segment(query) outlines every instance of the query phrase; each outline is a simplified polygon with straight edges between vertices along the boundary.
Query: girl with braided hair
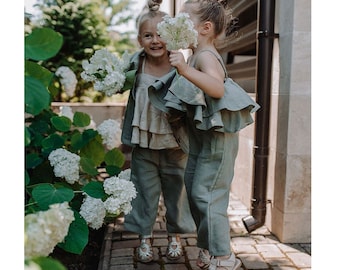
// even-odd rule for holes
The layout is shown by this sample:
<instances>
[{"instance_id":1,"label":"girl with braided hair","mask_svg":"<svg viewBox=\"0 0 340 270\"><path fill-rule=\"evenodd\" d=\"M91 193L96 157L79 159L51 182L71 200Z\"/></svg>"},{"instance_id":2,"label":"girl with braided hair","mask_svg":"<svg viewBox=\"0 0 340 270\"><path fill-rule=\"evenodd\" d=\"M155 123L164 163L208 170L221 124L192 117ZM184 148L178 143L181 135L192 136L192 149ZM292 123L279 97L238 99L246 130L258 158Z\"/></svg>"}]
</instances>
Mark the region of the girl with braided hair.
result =
<instances>
[{"instance_id":1,"label":"girl with braided hair","mask_svg":"<svg viewBox=\"0 0 340 270\"><path fill-rule=\"evenodd\" d=\"M123 123L122 132L122 143L132 147L131 166L131 180L137 189L137 197L132 202L132 211L125 216L124 225L125 229L140 234L140 245L137 249L136 256L140 262L147 263L153 260L152 234L157 215L160 196L162 192L166 209L165 217L169 243L165 254L169 260L178 260L183 254L181 243L180 234L195 232L195 225L191 216L184 184L184 171L187 160L187 156L178 145L167 119L166 114L153 105L148 94L148 87L156 81L163 83L162 88L168 87L176 72L170 64L166 44L160 38L157 32L157 25L166 14L158 9L162 1L148 1L148 7L143 10L137 21L138 33L138 41L142 49L131 57L130 70L136 70L136 77L134 85L130 93Z\"/></svg>"},{"instance_id":2,"label":"girl with braided hair","mask_svg":"<svg viewBox=\"0 0 340 270\"><path fill-rule=\"evenodd\" d=\"M243 91L226 88L227 72L223 61L215 45L216 40L223 34L230 33L228 26L235 25L226 1L210 0L188 0L183 4L181 12L187 13L194 24L194 28L198 33L197 41L198 45L191 48L193 52L186 63L183 54L179 51L172 51L169 58L172 66L176 67L177 71L181 76L174 80L165 99L169 100L165 105L171 109L182 108L186 115L186 124L188 129L189 145L189 155L184 178L191 211L197 228L197 245L200 249L197 261L197 265L202 269L216 270L236 270L241 266L241 261L235 257L230 245L230 230L227 212L229 201L230 186L234 175L234 165L238 150L238 131L253 122L251 114L260 107Z\"/></svg>"}]
</instances>

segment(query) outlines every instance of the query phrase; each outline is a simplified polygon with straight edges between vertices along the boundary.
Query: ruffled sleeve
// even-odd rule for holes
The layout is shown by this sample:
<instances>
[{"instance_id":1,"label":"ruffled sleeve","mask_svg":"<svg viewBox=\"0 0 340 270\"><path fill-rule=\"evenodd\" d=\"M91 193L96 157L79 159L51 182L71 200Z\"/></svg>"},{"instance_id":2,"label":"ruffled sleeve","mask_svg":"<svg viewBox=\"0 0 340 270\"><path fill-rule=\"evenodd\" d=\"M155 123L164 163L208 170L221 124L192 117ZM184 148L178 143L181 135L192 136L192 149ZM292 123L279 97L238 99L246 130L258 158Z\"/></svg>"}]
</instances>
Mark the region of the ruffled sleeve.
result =
<instances>
[{"instance_id":1,"label":"ruffled sleeve","mask_svg":"<svg viewBox=\"0 0 340 270\"><path fill-rule=\"evenodd\" d=\"M225 92L223 97L219 99L212 98L204 94L204 92L182 76L180 76L171 86L169 89L169 94L165 95L166 102L165 107L174 108L184 111L187 104L195 107L194 118L197 129L204 130L214 129L223 132L236 132L240 130L253 122L252 113L258 110L260 107L241 87L230 78L225 79Z\"/></svg>"}]
</instances>

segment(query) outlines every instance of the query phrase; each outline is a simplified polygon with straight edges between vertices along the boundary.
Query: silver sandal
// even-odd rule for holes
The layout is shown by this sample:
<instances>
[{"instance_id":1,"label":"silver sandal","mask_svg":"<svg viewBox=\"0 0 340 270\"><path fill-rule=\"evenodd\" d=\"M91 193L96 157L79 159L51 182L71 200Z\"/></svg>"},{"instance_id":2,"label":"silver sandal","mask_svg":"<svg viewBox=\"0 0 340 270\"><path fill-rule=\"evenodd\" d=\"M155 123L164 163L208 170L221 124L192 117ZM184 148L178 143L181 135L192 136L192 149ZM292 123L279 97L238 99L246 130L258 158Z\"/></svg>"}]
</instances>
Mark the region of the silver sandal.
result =
<instances>
[{"instance_id":1,"label":"silver sandal","mask_svg":"<svg viewBox=\"0 0 340 270\"><path fill-rule=\"evenodd\" d=\"M211 258L211 256L206 254L203 249L200 249L199 251L198 260L200 260L200 261L203 265L200 266L198 262L197 263L196 265L201 269L205 270L209 269Z\"/></svg>"},{"instance_id":2,"label":"silver sandal","mask_svg":"<svg viewBox=\"0 0 340 270\"><path fill-rule=\"evenodd\" d=\"M241 261L235 257L236 256L232 253L229 259L225 260L227 259L220 260L222 259L214 259L216 258L211 259L211 263L209 269L210 270L238 270L241 265Z\"/></svg>"},{"instance_id":3,"label":"silver sandal","mask_svg":"<svg viewBox=\"0 0 340 270\"><path fill-rule=\"evenodd\" d=\"M150 244L149 244L145 241L149 238L141 238L141 242L139 247L137 249L137 258L139 262L146 263L151 262L153 259L153 251L151 241L153 239L150 239Z\"/></svg>"},{"instance_id":4,"label":"silver sandal","mask_svg":"<svg viewBox=\"0 0 340 270\"><path fill-rule=\"evenodd\" d=\"M166 252L166 257L170 260L175 261L173 260L177 260L183 255L183 251L182 246L180 240L178 242L176 236L170 236L171 238L169 241L169 243Z\"/></svg>"}]
</instances>

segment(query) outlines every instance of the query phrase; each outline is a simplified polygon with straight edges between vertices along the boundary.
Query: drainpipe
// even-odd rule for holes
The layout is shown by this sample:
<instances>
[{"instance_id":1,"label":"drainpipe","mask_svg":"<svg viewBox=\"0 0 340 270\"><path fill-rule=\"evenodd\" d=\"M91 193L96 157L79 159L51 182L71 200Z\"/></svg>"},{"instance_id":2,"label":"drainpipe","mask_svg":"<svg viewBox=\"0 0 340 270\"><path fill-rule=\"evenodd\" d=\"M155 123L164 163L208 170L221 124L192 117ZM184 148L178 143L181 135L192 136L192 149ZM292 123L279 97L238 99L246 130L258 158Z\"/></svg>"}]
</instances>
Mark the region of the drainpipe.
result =
<instances>
[{"instance_id":1,"label":"drainpipe","mask_svg":"<svg viewBox=\"0 0 340 270\"><path fill-rule=\"evenodd\" d=\"M256 125L255 136L253 178L252 204L251 215L242 219L243 223L249 233L265 224L266 208L267 177L267 173L269 150L269 129L271 93L272 67L272 58L273 44L274 40L278 35L274 33L275 5L275 0L259 0L259 14L258 33L257 37L258 41L257 74L257 85L256 83L257 103L262 106L256 113Z\"/></svg>"}]
</instances>

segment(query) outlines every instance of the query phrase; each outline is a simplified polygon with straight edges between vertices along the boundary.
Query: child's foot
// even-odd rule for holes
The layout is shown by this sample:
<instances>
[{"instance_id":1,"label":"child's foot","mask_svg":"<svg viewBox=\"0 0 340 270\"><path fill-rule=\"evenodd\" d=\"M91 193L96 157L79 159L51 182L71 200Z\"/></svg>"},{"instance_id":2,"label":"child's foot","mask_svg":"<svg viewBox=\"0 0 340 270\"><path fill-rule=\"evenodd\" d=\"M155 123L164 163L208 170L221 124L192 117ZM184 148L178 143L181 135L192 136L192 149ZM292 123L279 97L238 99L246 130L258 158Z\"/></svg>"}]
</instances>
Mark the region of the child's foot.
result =
<instances>
[{"instance_id":1,"label":"child's foot","mask_svg":"<svg viewBox=\"0 0 340 270\"><path fill-rule=\"evenodd\" d=\"M207 270L209 268L210 264L211 257L208 250L202 249L200 249L196 264L196 265L202 269Z\"/></svg>"},{"instance_id":2,"label":"child's foot","mask_svg":"<svg viewBox=\"0 0 340 270\"><path fill-rule=\"evenodd\" d=\"M232 253L229 257L230 258L220 257L219 257L211 259L211 263L209 269L210 270L238 270L241 265L241 261L235 257L236 256Z\"/></svg>"},{"instance_id":3,"label":"child's foot","mask_svg":"<svg viewBox=\"0 0 340 270\"><path fill-rule=\"evenodd\" d=\"M140 245L137 249L137 258L139 262L146 263L151 262L153 259L153 253L151 241L151 238L143 238L142 236L141 240Z\"/></svg>"},{"instance_id":4,"label":"child's foot","mask_svg":"<svg viewBox=\"0 0 340 270\"><path fill-rule=\"evenodd\" d=\"M174 236L169 236L168 240L169 240L168 246L166 252L166 257L170 260L177 260L183 255L183 251L181 243L180 236L178 235Z\"/></svg>"}]
</instances>

